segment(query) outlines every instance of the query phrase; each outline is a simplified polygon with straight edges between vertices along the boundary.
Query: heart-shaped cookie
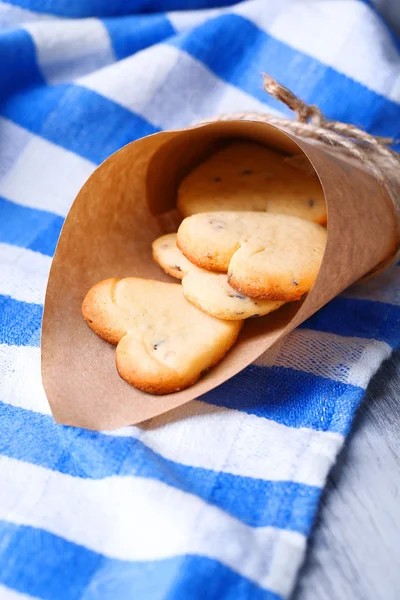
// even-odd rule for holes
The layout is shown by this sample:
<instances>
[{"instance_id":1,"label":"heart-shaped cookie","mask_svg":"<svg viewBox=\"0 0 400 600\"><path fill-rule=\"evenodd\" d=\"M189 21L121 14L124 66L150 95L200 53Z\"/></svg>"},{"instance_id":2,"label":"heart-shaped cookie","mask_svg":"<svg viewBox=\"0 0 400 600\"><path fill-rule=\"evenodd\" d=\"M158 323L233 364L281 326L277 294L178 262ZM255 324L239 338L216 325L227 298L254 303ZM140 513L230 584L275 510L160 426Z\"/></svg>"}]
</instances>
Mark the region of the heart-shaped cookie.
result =
<instances>
[{"instance_id":1,"label":"heart-shaped cookie","mask_svg":"<svg viewBox=\"0 0 400 600\"><path fill-rule=\"evenodd\" d=\"M285 303L282 301L277 301L257 300L239 292L229 285L227 275L225 274L214 273L199 269L195 271L191 271L183 278L182 283L183 291L186 298L193 304L207 313L221 319L234 320L239 320L248 318L264 316L280 308Z\"/></svg>"},{"instance_id":2,"label":"heart-shaped cookie","mask_svg":"<svg viewBox=\"0 0 400 600\"><path fill-rule=\"evenodd\" d=\"M176 234L167 234L154 241L152 245L154 259L168 274L182 280L183 291L186 298L193 304L207 313L220 319L235 320L240 320L252 317L263 316L279 308L284 302L273 302L262 300L256 300L240 293L229 285L226 274L214 273L199 268L192 264L182 253L176 245Z\"/></svg>"},{"instance_id":3,"label":"heart-shaped cookie","mask_svg":"<svg viewBox=\"0 0 400 600\"><path fill-rule=\"evenodd\" d=\"M178 190L177 206L183 217L203 212L220 211L260 211L293 215L325 225L327 218L326 204L322 187L309 162L303 157L310 169L296 167L300 161L291 162L285 156L256 143L240 141L230 144L219 151L197 167L182 181Z\"/></svg>"},{"instance_id":4,"label":"heart-shaped cookie","mask_svg":"<svg viewBox=\"0 0 400 600\"><path fill-rule=\"evenodd\" d=\"M182 280L189 272L198 268L185 257L176 245L177 233L170 233L157 238L152 244L152 252L153 258L161 267L166 273L177 279Z\"/></svg>"},{"instance_id":5,"label":"heart-shaped cookie","mask_svg":"<svg viewBox=\"0 0 400 600\"><path fill-rule=\"evenodd\" d=\"M178 230L177 245L185 256L198 267L215 272L228 272L228 282L235 289L253 298L275 301L287 301L298 300L311 289L319 270L325 249L327 233L324 227L310 221L287 215L251 212L213 212L200 213L184 219Z\"/></svg>"},{"instance_id":6,"label":"heart-shaped cookie","mask_svg":"<svg viewBox=\"0 0 400 600\"><path fill-rule=\"evenodd\" d=\"M118 372L124 380L141 390L155 394L165 394L181 390L193 384L207 370L220 361L236 340L242 325L242 321L223 321L208 315L195 307L185 299L181 285L131 277L123 279L110 278L99 283L90 289L82 305L83 316L91 329L104 340L116 345L116 363Z\"/></svg>"}]
</instances>

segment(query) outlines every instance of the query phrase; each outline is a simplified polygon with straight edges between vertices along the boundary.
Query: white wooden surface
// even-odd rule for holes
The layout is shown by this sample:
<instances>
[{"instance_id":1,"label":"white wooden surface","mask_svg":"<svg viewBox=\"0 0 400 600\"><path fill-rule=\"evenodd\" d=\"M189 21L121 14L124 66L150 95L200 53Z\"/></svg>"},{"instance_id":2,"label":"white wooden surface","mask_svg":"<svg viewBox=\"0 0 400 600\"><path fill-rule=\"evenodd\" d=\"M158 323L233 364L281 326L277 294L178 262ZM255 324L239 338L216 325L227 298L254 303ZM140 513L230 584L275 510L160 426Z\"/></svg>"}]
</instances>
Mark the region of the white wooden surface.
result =
<instances>
[{"instance_id":1,"label":"white wooden surface","mask_svg":"<svg viewBox=\"0 0 400 600\"><path fill-rule=\"evenodd\" d=\"M330 476L311 541L306 561L303 568L292 600L400 600L400 351L384 364L369 386L366 399L360 409L351 435Z\"/></svg>"}]
</instances>

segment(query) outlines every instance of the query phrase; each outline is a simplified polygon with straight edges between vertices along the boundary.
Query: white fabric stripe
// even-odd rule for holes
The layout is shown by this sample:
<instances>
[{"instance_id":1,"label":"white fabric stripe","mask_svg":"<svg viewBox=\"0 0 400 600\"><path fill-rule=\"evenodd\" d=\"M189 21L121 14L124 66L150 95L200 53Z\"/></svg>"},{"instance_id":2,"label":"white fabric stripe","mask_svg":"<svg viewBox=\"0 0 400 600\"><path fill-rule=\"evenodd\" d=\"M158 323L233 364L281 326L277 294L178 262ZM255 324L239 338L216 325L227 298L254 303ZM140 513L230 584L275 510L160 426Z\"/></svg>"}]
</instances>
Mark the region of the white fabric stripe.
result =
<instances>
[{"instance_id":1,"label":"white fabric stripe","mask_svg":"<svg viewBox=\"0 0 400 600\"><path fill-rule=\"evenodd\" d=\"M268 32L271 36L327 65L396 102L400 102L400 74L400 56L384 26L371 9L361 2L328 0L321 2L310 2L306 0L290 0L279 4L280 10L272 19L269 11L261 11L258 0L252 1L235 6L234 12L242 15L254 22L256 26Z\"/></svg>"},{"instance_id":2,"label":"white fabric stripe","mask_svg":"<svg viewBox=\"0 0 400 600\"><path fill-rule=\"evenodd\" d=\"M343 292L342 296L352 298L363 299L400 306L400 266L393 266L388 270L364 283L352 286Z\"/></svg>"},{"instance_id":3,"label":"white fabric stripe","mask_svg":"<svg viewBox=\"0 0 400 600\"><path fill-rule=\"evenodd\" d=\"M15 124L9 120L0 117L0 138L1 142L0 147L0 181L10 170L24 148L32 138L32 134L27 130Z\"/></svg>"},{"instance_id":4,"label":"white fabric stripe","mask_svg":"<svg viewBox=\"0 0 400 600\"><path fill-rule=\"evenodd\" d=\"M31 133L25 138L26 130L6 119L0 117L0 140L4 132L9 139L18 139L18 146L24 145L16 159L15 152L11 145L10 150L12 155L8 156L8 147L2 147L1 165L3 163L3 176L0 180L0 196L25 206L50 211L59 215L65 216L69 208L83 184L92 173L96 167L94 163L44 139Z\"/></svg>"},{"instance_id":5,"label":"white fabric stripe","mask_svg":"<svg viewBox=\"0 0 400 600\"><path fill-rule=\"evenodd\" d=\"M265 480L282 481L290 480L309 485L322 486L328 471L343 443L343 437L337 433L320 432L305 428L298 429L285 426L270 420L234 410L212 406L200 400L181 407L171 413L155 418L139 427L126 427L106 434L140 439L144 444L165 458L191 466ZM42 385L40 371L40 348L0 345L0 400L14 406L50 415L50 409ZM293 472L293 456L302 456L294 474ZM205 445L205 431L209 433Z\"/></svg>"},{"instance_id":6,"label":"white fabric stripe","mask_svg":"<svg viewBox=\"0 0 400 600\"><path fill-rule=\"evenodd\" d=\"M196 401L178 408L172 413L155 418L139 427L129 427L107 433L123 436L132 436L139 439L152 449L166 458L187 465L264 480L279 481L291 480L300 483L321 487L325 480L327 473L343 443L343 437L337 433L315 431L307 428L292 428L267 419L230 409L216 407L201 401ZM298 455L302 458L294 470L293 459Z\"/></svg>"},{"instance_id":7,"label":"white fabric stripe","mask_svg":"<svg viewBox=\"0 0 400 600\"><path fill-rule=\"evenodd\" d=\"M34 596L24 594L6 587L5 586L0 584L0 596L1 600L34 600L38 597L32 597Z\"/></svg>"},{"instance_id":8,"label":"white fabric stripe","mask_svg":"<svg viewBox=\"0 0 400 600\"><path fill-rule=\"evenodd\" d=\"M363 3L353 0L327 0L320 2L305 0L281 0L281 2L265 2L261 5L259 0L251 0L227 8L211 10L168 13L168 17L176 30L181 32L200 25L207 20L228 13L238 14L253 22L258 28L291 47L308 55L396 102L400 102L400 56L388 33L378 17Z\"/></svg>"},{"instance_id":9,"label":"white fabric stripe","mask_svg":"<svg viewBox=\"0 0 400 600\"><path fill-rule=\"evenodd\" d=\"M39 304L43 304L45 291L49 272L51 264L51 258L40 253L19 247L6 244L0 242L0 294L10 296L15 299L21 301Z\"/></svg>"},{"instance_id":10,"label":"white fabric stripe","mask_svg":"<svg viewBox=\"0 0 400 600\"><path fill-rule=\"evenodd\" d=\"M33 12L29 10L20 8L4 2L0 2L0 29L14 28L28 22L37 21L55 21L57 18L51 15Z\"/></svg>"},{"instance_id":11,"label":"white fabric stripe","mask_svg":"<svg viewBox=\"0 0 400 600\"><path fill-rule=\"evenodd\" d=\"M40 348L29 346L12 346L5 344L0 344L0 401L14 406L45 414L51 414L50 408L44 391L41 378L40 357Z\"/></svg>"},{"instance_id":12,"label":"white fabric stripe","mask_svg":"<svg viewBox=\"0 0 400 600\"><path fill-rule=\"evenodd\" d=\"M305 547L305 539L303 535L270 527L254 528L248 526L216 507L208 504L199 498L154 480L116 476L100 480L80 479L5 457L0 457L0 472L3 490L0 506L0 518L11 522L40 528L110 557L128 561L155 560L187 554L203 555L219 561L262 587L284 595L290 590ZM270 550L273 543L275 550L272 557ZM113 510L117 501L118 511Z\"/></svg>"},{"instance_id":13,"label":"white fabric stripe","mask_svg":"<svg viewBox=\"0 0 400 600\"><path fill-rule=\"evenodd\" d=\"M274 360L275 366L295 369L360 387L365 389L373 375L379 367L382 361L388 358L393 350L386 342L355 337L346 337L329 333L303 329L296 329L285 338ZM270 364L268 352L257 360L256 364L262 366Z\"/></svg>"},{"instance_id":14,"label":"white fabric stripe","mask_svg":"<svg viewBox=\"0 0 400 600\"><path fill-rule=\"evenodd\" d=\"M23 27L31 36L34 42L39 66L43 76L49 84L56 84L72 80L77 77L87 74L114 62L116 59L106 27L99 19L92 18L84 19L70 19L54 20L49 23L45 22L29 23Z\"/></svg>"},{"instance_id":15,"label":"white fabric stripe","mask_svg":"<svg viewBox=\"0 0 400 600\"><path fill-rule=\"evenodd\" d=\"M88 76L79 79L77 83L98 93L140 115L155 125L164 129L181 127L222 113L247 110L252 111L265 112L265 104L231 85L224 82L208 70L203 64L179 49L165 44L160 44L142 51Z\"/></svg>"}]
</instances>

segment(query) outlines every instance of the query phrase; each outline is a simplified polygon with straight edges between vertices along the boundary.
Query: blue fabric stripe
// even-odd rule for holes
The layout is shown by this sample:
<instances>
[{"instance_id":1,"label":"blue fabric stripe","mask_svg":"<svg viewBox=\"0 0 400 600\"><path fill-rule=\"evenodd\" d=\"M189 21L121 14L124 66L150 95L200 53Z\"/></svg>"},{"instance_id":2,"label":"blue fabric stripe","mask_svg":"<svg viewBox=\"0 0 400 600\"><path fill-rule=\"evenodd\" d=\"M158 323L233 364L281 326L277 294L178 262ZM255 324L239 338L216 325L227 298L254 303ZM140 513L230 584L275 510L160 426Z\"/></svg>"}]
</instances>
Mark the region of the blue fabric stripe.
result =
<instances>
[{"instance_id":1,"label":"blue fabric stripe","mask_svg":"<svg viewBox=\"0 0 400 600\"><path fill-rule=\"evenodd\" d=\"M169 43L185 51L202 62L220 77L269 105L280 110L285 110L283 105L266 94L263 90L260 75L264 71L291 89L303 100L318 105L327 117L352 123L365 128L373 133L398 137L400 133L400 105L393 102L331 68L275 39L241 16L229 14L217 17L189 31L171 39Z\"/></svg>"},{"instance_id":2,"label":"blue fabric stripe","mask_svg":"<svg viewBox=\"0 0 400 600\"><path fill-rule=\"evenodd\" d=\"M236 409L267 418L292 427L309 427L319 430L327 430L346 433L353 415L364 393L362 389L305 372L278 367L267 368L251 365L236 376L201 398L209 403ZM18 301L6 296L0 296L0 312L3 316L3 325L0 331L0 343L20 345L37 345L38 341L32 336L41 323L42 306ZM377 302L339 298L334 301L366 305L366 314L379 317L381 321L374 331L376 339L398 337L397 331L393 334L387 328L393 326L394 318L390 318L391 313L395 313L397 328L399 322L400 308L387 305L384 312ZM342 331L338 331L338 319L331 319L331 303L308 321L306 326L347 335L361 335L361 329L345 329L346 318L349 326L354 325L352 318L344 315L341 320ZM369 323L360 316L361 324ZM371 331L367 337L371 337Z\"/></svg>"},{"instance_id":3,"label":"blue fabric stripe","mask_svg":"<svg viewBox=\"0 0 400 600\"><path fill-rule=\"evenodd\" d=\"M131 562L110 558L45 531L37 528L0 521L0 536L2 540L3 567L0 571L0 582L10 588L46 600L98 600L153 600L166 597L170 600L218 600L279 600L279 596L273 592L265 591L220 563L206 557L189 555L155 561Z\"/></svg>"},{"instance_id":4,"label":"blue fabric stripe","mask_svg":"<svg viewBox=\"0 0 400 600\"><path fill-rule=\"evenodd\" d=\"M400 306L367 300L341 297L337 297L330 302L301 325L300 327L333 333L344 336L353 336L384 341L394 348L398 348L400 340Z\"/></svg>"},{"instance_id":5,"label":"blue fabric stripe","mask_svg":"<svg viewBox=\"0 0 400 600\"><path fill-rule=\"evenodd\" d=\"M35 346L39 345L38 336L35 334L41 326L42 314L42 306L35 304L18 301L8 296L4 296L0 295L0 344L4 344L20 346L30 345Z\"/></svg>"},{"instance_id":6,"label":"blue fabric stripe","mask_svg":"<svg viewBox=\"0 0 400 600\"><path fill-rule=\"evenodd\" d=\"M41 253L50 256L54 254L55 249L64 219L50 212L31 208L20 205L0 197L0 242L11 244L27 248Z\"/></svg>"},{"instance_id":7,"label":"blue fabric stripe","mask_svg":"<svg viewBox=\"0 0 400 600\"><path fill-rule=\"evenodd\" d=\"M131 13L139 13L162 12L176 10L186 10L228 6L236 3L235 0L111 0L68 0L41 0L39 4L37 0L2 0L7 3L40 13L47 13L60 16L69 17L73 17L108 16L127 15Z\"/></svg>"},{"instance_id":8,"label":"blue fabric stripe","mask_svg":"<svg viewBox=\"0 0 400 600\"><path fill-rule=\"evenodd\" d=\"M340 119L352 121L378 133L393 134L393 123L399 123L395 136L400 134L400 105L393 103L350 79L273 39L244 18L234 15L224 15L196 28L193 32L170 38L170 43L183 49L202 61L221 77L265 102L278 105L262 91L259 74L263 67L278 78L280 73L285 73L285 84L296 89L300 96L318 103L328 115ZM57 86L43 86L16 94L11 99L3 99L0 105L1 114L33 132L78 154L98 163L130 141L158 131L156 127L123 107L88 89L73 84L61 84ZM114 36L117 52L127 52L133 37ZM284 67L287 61L295 61L306 74L298 81L296 73L289 73ZM336 89L347 102L337 102L337 94L332 94L331 89ZM244 68L239 70L234 66L239 61ZM380 115L380 121L376 120L375 112Z\"/></svg>"},{"instance_id":9,"label":"blue fabric stripe","mask_svg":"<svg viewBox=\"0 0 400 600\"><path fill-rule=\"evenodd\" d=\"M235 409L271 419L288 426L297 427L310 427L317 430L327 430L343 433L347 431L352 417L364 393L362 389L305 372L277 367L268 368L252 365L233 378L206 394L202 399L209 403ZM0 343L19 345L38 345L38 340L33 335L41 323L42 306L17 301L7 296L0 296L0 312L3 316L3 325L0 331Z\"/></svg>"},{"instance_id":10,"label":"blue fabric stripe","mask_svg":"<svg viewBox=\"0 0 400 600\"><path fill-rule=\"evenodd\" d=\"M0 33L0 101L8 95L18 90L34 84L43 83L43 79L40 72L37 64L34 44L30 36L25 30L19 29L7 30Z\"/></svg>"},{"instance_id":11,"label":"blue fabric stripe","mask_svg":"<svg viewBox=\"0 0 400 600\"><path fill-rule=\"evenodd\" d=\"M314 375L310 373L279 367L268 368L251 365L237 375L205 395L201 399L212 404L235 409L270 419L290 427L307 427L317 430L337 432L343 434L347 433L353 416L364 394L364 390L360 388Z\"/></svg>"},{"instance_id":12,"label":"blue fabric stripe","mask_svg":"<svg viewBox=\"0 0 400 600\"><path fill-rule=\"evenodd\" d=\"M132 16L108 19L102 19L110 37L114 52L117 58L120 59L130 56L143 49L151 46L175 34L175 31L170 22L163 14L158 15Z\"/></svg>"},{"instance_id":13,"label":"blue fabric stripe","mask_svg":"<svg viewBox=\"0 0 400 600\"><path fill-rule=\"evenodd\" d=\"M220 472L198 467L186 466L163 457L135 438L113 436L55 424L52 417L0 403L0 413L2 425L2 435L0 441L0 454L79 478L100 479L114 475L143 477L157 480L188 493L193 494L218 507L249 525L255 527L272 526L308 534L311 528L313 517L321 492L319 488L289 481L268 481Z\"/></svg>"},{"instance_id":14,"label":"blue fabric stripe","mask_svg":"<svg viewBox=\"0 0 400 600\"><path fill-rule=\"evenodd\" d=\"M45 86L24 91L0 103L0 113L30 131L77 154L98 164L126 144L143 136L154 133L159 130L141 117L100 95L86 88L71 84L62 84L55 86Z\"/></svg>"}]
</instances>

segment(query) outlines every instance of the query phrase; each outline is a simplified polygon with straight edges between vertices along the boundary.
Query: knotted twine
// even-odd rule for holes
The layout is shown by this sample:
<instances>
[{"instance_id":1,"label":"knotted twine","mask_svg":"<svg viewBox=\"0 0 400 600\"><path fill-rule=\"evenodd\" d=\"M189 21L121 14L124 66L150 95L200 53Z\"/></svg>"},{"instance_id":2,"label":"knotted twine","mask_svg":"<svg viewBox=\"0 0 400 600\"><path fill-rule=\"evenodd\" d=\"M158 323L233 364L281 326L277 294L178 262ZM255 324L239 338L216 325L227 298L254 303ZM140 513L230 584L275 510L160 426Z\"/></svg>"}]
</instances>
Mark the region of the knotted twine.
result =
<instances>
[{"instance_id":1,"label":"knotted twine","mask_svg":"<svg viewBox=\"0 0 400 600\"><path fill-rule=\"evenodd\" d=\"M212 120L248 120L259 121L279 127L301 138L312 139L325 145L329 151L336 151L343 155L354 158L371 172L385 186L393 200L397 216L400 224L400 154L390 148L396 141L392 138L372 135L354 125L327 119L316 105L307 104L299 98L292 92L267 74L263 74L264 83L263 88L269 95L288 106L296 114L295 119L280 118L267 113L250 113L246 112L224 115ZM385 269L396 261L400 252L399 246L395 253L362 279L363 281Z\"/></svg>"},{"instance_id":2,"label":"knotted twine","mask_svg":"<svg viewBox=\"0 0 400 600\"><path fill-rule=\"evenodd\" d=\"M264 90L272 97L283 103L296 113L295 119L278 118L267 113L236 113L232 115L223 115L217 120L228 120L237 119L262 121L282 128L299 137L314 139L328 146L330 150L337 149L347 156L351 156L360 161L371 170L376 177L386 183L387 175L386 170L400 169L400 155L388 147L396 143L393 138L372 135L354 125L327 119L316 105L307 104L299 98L292 92L267 74L263 74L264 84Z\"/></svg>"}]
</instances>

